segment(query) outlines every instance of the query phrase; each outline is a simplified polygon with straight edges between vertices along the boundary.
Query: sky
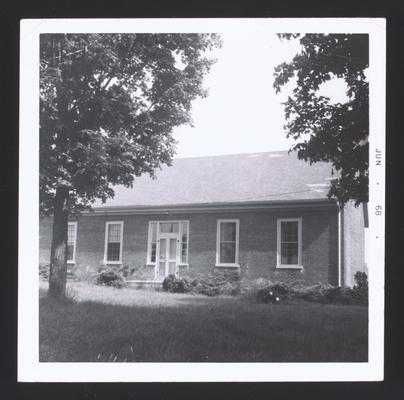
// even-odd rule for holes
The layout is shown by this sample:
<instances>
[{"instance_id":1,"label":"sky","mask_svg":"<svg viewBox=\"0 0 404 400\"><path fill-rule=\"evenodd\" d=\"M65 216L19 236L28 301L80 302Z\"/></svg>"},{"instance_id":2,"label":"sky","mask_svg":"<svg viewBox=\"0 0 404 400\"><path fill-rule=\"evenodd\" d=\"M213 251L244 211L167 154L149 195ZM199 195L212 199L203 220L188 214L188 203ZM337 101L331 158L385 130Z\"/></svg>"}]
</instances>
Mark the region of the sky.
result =
<instances>
[{"instance_id":1,"label":"sky","mask_svg":"<svg viewBox=\"0 0 404 400\"><path fill-rule=\"evenodd\" d=\"M210 53L217 61L205 78L204 85L208 90L208 98L194 100L192 114L194 127L184 126L175 128L173 135L178 142L176 158L271 151L288 150L293 142L286 138L286 133L283 127L285 123L283 103L293 88L293 82L286 85L280 94L276 94L273 88L273 74L275 66L285 61L290 61L300 49L298 41L282 41L272 32L238 30L240 31L222 34L223 47ZM331 95L336 102L345 99L345 85L340 81L336 80L322 88L322 95Z\"/></svg>"}]
</instances>

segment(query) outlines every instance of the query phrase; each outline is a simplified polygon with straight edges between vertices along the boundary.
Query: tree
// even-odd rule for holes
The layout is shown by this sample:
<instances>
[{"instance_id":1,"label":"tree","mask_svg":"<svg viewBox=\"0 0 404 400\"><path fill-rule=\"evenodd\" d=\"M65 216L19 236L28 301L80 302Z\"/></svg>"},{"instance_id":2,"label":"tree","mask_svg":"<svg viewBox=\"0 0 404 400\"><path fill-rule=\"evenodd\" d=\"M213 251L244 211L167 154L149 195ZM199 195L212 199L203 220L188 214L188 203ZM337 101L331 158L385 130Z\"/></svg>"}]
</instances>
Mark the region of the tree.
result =
<instances>
[{"instance_id":1,"label":"tree","mask_svg":"<svg viewBox=\"0 0 404 400\"><path fill-rule=\"evenodd\" d=\"M220 38L214 34L43 34L40 38L40 215L53 215L53 225L49 287L49 295L56 298L65 297L66 275L66 257L68 216L90 208L95 199L106 200L114 196L113 186L119 184L131 187L135 178L146 172L153 176L153 171L162 164L169 164L175 150L175 141L171 135L173 127L184 124L191 124L191 103L195 98L207 96L202 86L204 76L209 70L214 61L205 55L207 50L220 46Z\"/></svg>"},{"instance_id":2,"label":"tree","mask_svg":"<svg viewBox=\"0 0 404 400\"><path fill-rule=\"evenodd\" d=\"M297 151L298 158L313 163L320 161L330 162L338 173L332 181L328 196L336 198L342 206L351 199L358 205L368 201L368 173L369 157L368 152L369 118L368 83L366 79L365 72L368 67L368 34L306 34L302 36L298 34L279 34L280 39L293 40L300 40L301 52L295 55L291 62L278 65L274 73L274 87L278 93L285 84L294 79L296 83L293 93L284 104L285 109L287 137L291 137L297 141L289 151ZM345 81L347 88L346 95L348 99L345 103L333 103L329 97L319 95L321 85L335 78L340 78Z\"/></svg>"}]
</instances>

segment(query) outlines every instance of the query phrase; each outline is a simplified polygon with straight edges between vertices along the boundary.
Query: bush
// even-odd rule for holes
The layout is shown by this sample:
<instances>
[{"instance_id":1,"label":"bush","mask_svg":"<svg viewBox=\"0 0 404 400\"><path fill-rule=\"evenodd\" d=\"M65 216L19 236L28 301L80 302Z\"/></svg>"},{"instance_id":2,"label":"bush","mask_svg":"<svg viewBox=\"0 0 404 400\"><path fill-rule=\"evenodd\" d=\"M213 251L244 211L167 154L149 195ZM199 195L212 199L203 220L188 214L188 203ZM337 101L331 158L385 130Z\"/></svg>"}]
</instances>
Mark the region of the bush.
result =
<instances>
[{"instance_id":1,"label":"bush","mask_svg":"<svg viewBox=\"0 0 404 400\"><path fill-rule=\"evenodd\" d=\"M256 300L258 291L264 288L272 285L272 282L269 280L261 277L256 279L250 280L252 279L243 278L241 281L241 292L242 296L248 299Z\"/></svg>"},{"instance_id":2,"label":"bush","mask_svg":"<svg viewBox=\"0 0 404 400\"><path fill-rule=\"evenodd\" d=\"M122 277L127 278L130 274L130 270L131 272L130 266L126 264L125 264L119 267L119 273Z\"/></svg>"},{"instance_id":3,"label":"bush","mask_svg":"<svg viewBox=\"0 0 404 400\"><path fill-rule=\"evenodd\" d=\"M258 290L256 297L259 302L268 303L277 303L282 300L286 300L291 298L291 289L289 285L285 283L281 282L270 283L269 285Z\"/></svg>"},{"instance_id":4,"label":"bush","mask_svg":"<svg viewBox=\"0 0 404 400\"><path fill-rule=\"evenodd\" d=\"M283 300L290 299L291 297L292 291L291 287L287 284L283 282L275 282L271 287L272 289L279 298Z\"/></svg>"},{"instance_id":5,"label":"bush","mask_svg":"<svg viewBox=\"0 0 404 400\"><path fill-rule=\"evenodd\" d=\"M353 289L349 287L332 287L325 291L324 303L329 304L341 304L348 305L357 303L354 293Z\"/></svg>"},{"instance_id":6,"label":"bush","mask_svg":"<svg viewBox=\"0 0 404 400\"><path fill-rule=\"evenodd\" d=\"M280 302L280 298L276 293L274 290L272 290L271 286L268 286L257 291L257 299L259 302L266 303L278 303Z\"/></svg>"},{"instance_id":7,"label":"bush","mask_svg":"<svg viewBox=\"0 0 404 400\"><path fill-rule=\"evenodd\" d=\"M354 278L356 283L353 288L354 294L355 297L359 304L368 304L368 278L366 273L364 272L359 272L359 271L355 274Z\"/></svg>"},{"instance_id":8,"label":"bush","mask_svg":"<svg viewBox=\"0 0 404 400\"><path fill-rule=\"evenodd\" d=\"M40 263L39 266L39 275L40 279L46 280L49 278L50 264L44 263Z\"/></svg>"},{"instance_id":9,"label":"bush","mask_svg":"<svg viewBox=\"0 0 404 400\"><path fill-rule=\"evenodd\" d=\"M118 272L113 269L106 269L108 270L101 271L96 280L96 283L99 285L109 286L117 288L121 288L127 285L124 279Z\"/></svg>"},{"instance_id":10,"label":"bush","mask_svg":"<svg viewBox=\"0 0 404 400\"><path fill-rule=\"evenodd\" d=\"M164 279L162 286L163 286L163 290L174 293L183 293L190 292L193 288L193 282L185 278L181 278L174 276L176 275L171 274Z\"/></svg>"},{"instance_id":11,"label":"bush","mask_svg":"<svg viewBox=\"0 0 404 400\"><path fill-rule=\"evenodd\" d=\"M307 301L318 302L322 303L325 302L325 295L327 291L333 287L332 285L318 284L314 286L294 288L293 290L292 297L303 299Z\"/></svg>"},{"instance_id":12,"label":"bush","mask_svg":"<svg viewBox=\"0 0 404 400\"><path fill-rule=\"evenodd\" d=\"M355 289L349 287L343 286L339 287L330 285L319 284L314 286L299 288L294 288L292 292L292 298L299 298L308 301L316 302L324 304L342 304L346 305L359 304L363 304L358 299Z\"/></svg>"},{"instance_id":13,"label":"bush","mask_svg":"<svg viewBox=\"0 0 404 400\"><path fill-rule=\"evenodd\" d=\"M240 275L236 272L216 272L206 275L198 277L195 281L194 290L196 293L201 294L208 296L227 295L233 296L237 295L241 292Z\"/></svg>"}]
</instances>

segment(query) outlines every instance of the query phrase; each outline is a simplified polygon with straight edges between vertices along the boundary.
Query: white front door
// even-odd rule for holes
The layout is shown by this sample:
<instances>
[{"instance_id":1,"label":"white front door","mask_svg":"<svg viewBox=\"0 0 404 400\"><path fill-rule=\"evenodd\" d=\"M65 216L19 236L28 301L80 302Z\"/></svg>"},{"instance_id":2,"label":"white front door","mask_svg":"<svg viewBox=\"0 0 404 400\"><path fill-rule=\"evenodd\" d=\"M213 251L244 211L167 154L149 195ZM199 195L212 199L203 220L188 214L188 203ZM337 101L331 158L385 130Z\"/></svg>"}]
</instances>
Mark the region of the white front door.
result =
<instances>
[{"instance_id":1,"label":"white front door","mask_svg":"<svg viewBox=\"0 0 404 400\"><path fill-rule=\"evenodd\" d=\"M178 264L177 259L179 238L178 233L164 233L160 235L158 242L158 252L157 275L157 280L163 280L167 276L171 274L178 275Z\"/></svg>"}]
</instances>

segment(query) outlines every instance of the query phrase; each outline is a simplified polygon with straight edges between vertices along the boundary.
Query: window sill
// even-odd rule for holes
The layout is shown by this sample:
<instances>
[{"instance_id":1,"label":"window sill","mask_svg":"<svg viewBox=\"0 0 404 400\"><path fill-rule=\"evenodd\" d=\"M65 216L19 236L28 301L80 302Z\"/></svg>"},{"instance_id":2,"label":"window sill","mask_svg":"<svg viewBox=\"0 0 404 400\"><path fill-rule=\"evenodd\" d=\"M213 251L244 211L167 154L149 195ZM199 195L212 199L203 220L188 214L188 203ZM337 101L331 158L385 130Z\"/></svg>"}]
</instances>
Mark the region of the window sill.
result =
<instances>
[{"instance_id":1,"label":"window sill","mask_svg":"<svg viewBox=\"0 0 404 400\"><path fill-rule=\"evenodd\" d=\"M76 262L72 260L68 260L67 263L68 264L75 264Z\"/></svg>"},{"instance_id":2,"label":"window sill","mask_svg":"<svg viewBox=\"0 0 404 400\"><path fill-rule=\"evenodd\" d=\"M215 264L215 267L224 268L240 268L240 265L238 264L227 264L222 263L218 264Z\"/></svg>"},{"instance_id":3,"label":"window sill","mask_svg":"<svg viewBox=\"0 0 404 400\"><path fill-rule=\"evenodd\" d=\"M146 263L146 266L153 267L151 266L155 267L156 265L156 263L151 262L147 262L149 263ZM178 266L187 267L189 267L189 263L179 263Z\"/></svg>"},{"instance_id":4,"label":"window sill","mask_svg":"<svg viewBox=\"0 0 404 400\"><path fill-rule=\"evenodd\" d=\"M292 269L301 270L303 269L303 265L278 265L277 264L276 269Z\"/></svg>"},{"instance_id":5,"label":"window sill","mask_svg":"<svg viewBox=\"0 0 404 400\"><path fill-rule=\"evenodd\" d=\"M104 264L107 265L122 265L122 262L120 261L104 261Z\"/></svg>"}]
</instances>

